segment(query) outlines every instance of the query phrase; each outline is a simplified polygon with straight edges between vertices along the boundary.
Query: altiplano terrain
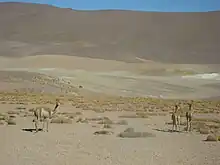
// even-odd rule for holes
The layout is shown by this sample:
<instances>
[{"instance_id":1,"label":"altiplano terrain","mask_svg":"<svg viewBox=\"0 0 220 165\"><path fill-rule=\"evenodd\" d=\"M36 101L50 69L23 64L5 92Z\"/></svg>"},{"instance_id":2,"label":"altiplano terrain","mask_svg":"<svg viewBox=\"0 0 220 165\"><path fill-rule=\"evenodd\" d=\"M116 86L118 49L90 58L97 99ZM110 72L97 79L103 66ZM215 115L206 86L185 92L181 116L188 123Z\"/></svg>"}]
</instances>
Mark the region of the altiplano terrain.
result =
<instances>
[{"instance_id":1,"label":"altiplano terrain","mask_svg":"<svg viewBox=\"0 0 220 165\"><path fill-rule=\"evenodd\" d=\"M79 11L40 4L22 3L0 3L0 131L1 137L0 164L18 165L95 165L99 164L108 165L214 165L220 164L220 47L220 12L188 13L173 13L143 12L111 10L101 11ZM36 122L39 127L39 132L35 127ZM45 125L48 121L48 133Z\"/></svg>"},{"instance_id":2,"label":"altiplano terrain","mask_svg":"<svg viewBox=\"0 0 220 165\"><path fill-rule=\"evenodd\" d=\"M63 81L67 81L73 85L77 86L82 85L87 90L94 92L105 93L110 95L135 96L143 96L160 97L168 99L172 98L173 99L177 98L182 99L205 99L219 97L220 95L219 88L220 74L220 66L216 64L205 65L197 64L167 64L156 62L134 63L128 63L111 60L92 59L88 58L64 56L65 55L45 55L39 56L17 58L1 58L0 67L1 70L12 71L26 71L45 74L50 76L54 76Z\"/></svg>"},{"instance_id":3,"label":"altiplano terrain","mask_svg":"<svg viewBox=\"0 0 220 165\"><path fill-rule=\"evenodd\" d=\"M169 63L192 64L220 64L220 59L219 55L220 51L220 32L219 34L220 24L219 20L220 16L220 11L208 12L199 12L195 13L191 12L184 13L180 12L175 13L171 12L147 12L129 11L111 10L89 11L80 11L40 4L24 3L0 3L0 56L13 57L19 57L50 54L63 54L71 56L85 57L132 62L140 62L137 58L143 58L149 60Z\"/></svg>"},{"instance_id":4,"label":"altiplano terrain","mask_svg":"<svg viewBox=\"0 0 220 165\"><path fill-rule=\"evenodd\" d=\"M83 164L140 164L162 165L167 164L177 165L182 164L193 164L197 165L206 164L211 165L220 163L219 155L220 123L220 105L218 89L218 81L216 75L211 75L216 79L181 79L181 76L194 75L190 73L182 73L181 69L166 72L166 69L180 65L158 65L159 69L154 66L145 68L139 64L131 64L117 65L121 62L85 59L69 57L65 67L59 64L60 60L53 60L59 57L49 56L54 58L40 57L17 59L8 59L3 62L11 67L0 68L0 130L2 137L0 144L3 148L0 152L0 164L52 164L59 165L76 163ZM51 120L49 132L41 132L35 133L33 120L34 118L32 109L39 106L46 106L53 109L56 97L60 99L61 103L56 116ZM172 132L171 118L170 113L177 102L181 102L181 123L180 132ZM187 102L189 95L195 100L193 107L193 132L184 132L186 125L185 113L188 109ZM208 71L208 68L194 65L196 71ZM76 65L68 65L69 58L75 61ZM49 67L45 67L46 63L44 58L48 60ZM88 60L96 67L88 66ZM127 90L134 90L127 95ZM146 97L150 94L155 97ZM205 100L200 98L210 98Z\"/></svg>"}]
</instances>

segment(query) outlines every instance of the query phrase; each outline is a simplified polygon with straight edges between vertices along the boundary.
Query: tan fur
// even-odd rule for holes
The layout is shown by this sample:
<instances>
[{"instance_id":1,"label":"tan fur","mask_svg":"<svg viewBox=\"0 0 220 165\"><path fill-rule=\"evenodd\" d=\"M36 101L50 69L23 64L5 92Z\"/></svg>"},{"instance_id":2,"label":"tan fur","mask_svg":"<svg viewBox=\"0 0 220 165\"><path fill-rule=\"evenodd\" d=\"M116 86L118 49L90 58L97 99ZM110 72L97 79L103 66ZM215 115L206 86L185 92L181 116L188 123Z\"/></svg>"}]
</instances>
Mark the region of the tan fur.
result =
<instances>
[{"instance_id":1,"label":"tan fur","mask_svg":"<svg viewBox=\"0 0 220 165\"><path fill-rule=\"evenodd\" d=\"M46 129L47 133L49 130L49 126L50 120L55 113L57 112L57 108L58 108L60 104L57 100L56 103L56 104L53 110L47 107L36 107L34 110L34 118L33 122L35 123L35 128L37 133L39 130L38 126L39 122L43 122L43 126L42 130L43 128L43 131L46 123Z\"/></svg>"},{"instance_id":2,"label":"tan fur","mask_svg":"<svg viewBox=\"0 0 220 165\"><path fill-rule=\"evenodd\" d=\"M192 100L189 104L188 102L188 111L186 113L186 118L187 124L186 131L191 131L192 129L192 123L193 111L192 110L193 102Z\"/></svg>"},{"instance_id":3,"label":"tan fur","mask_svg":"<svg viewBox=\"0 0 220 165\"><path fill-rule=\"evenodd\" d=\"M175 127L175 131L179 131L178 130L180 131L180 115L174 112L173 111L171 115L172 123L172 130L173 132Z\"/></svg>"},{"instance_id":4,"label":"tan fur","mask_svg":"<svg viewBox=\"0 0 220 165\"><path fill-rule=\"evenodd\" d=\"M172 130L173 132L175 127L175 131L179 131L178 130L180 131L180 122L181 118L180 113L180 104L175 104L173 112L171 114L172 126Z\"/></svg>"},{"instance_id":5,"label":"tan fur","mask_svg":"<svg viewBox=\"0 0 220 165\"><path fill-rule=\"evenodd\" d=\"M192 129L192 114L193 116L192 112L186 112L186 118L187 124L186 131L191 131Z\"/></svg>"}]
</instances>

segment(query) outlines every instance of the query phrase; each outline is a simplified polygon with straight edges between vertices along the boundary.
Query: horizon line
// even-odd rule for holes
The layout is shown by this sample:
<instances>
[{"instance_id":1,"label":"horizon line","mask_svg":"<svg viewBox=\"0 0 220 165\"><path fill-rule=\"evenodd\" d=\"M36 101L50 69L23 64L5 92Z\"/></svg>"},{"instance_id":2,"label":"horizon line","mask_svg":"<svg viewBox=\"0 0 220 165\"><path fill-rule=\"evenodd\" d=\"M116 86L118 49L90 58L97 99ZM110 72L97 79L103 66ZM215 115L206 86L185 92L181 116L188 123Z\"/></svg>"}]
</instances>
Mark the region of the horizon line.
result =
<instances>
[{"instance_id":1,"label":"horizon line","mask_svg":"<svg viewBox=\"0 0 220 165\"><path fill-rule=\"evenodd\" d=\"M13 3L28 4L45 5L57 8L63 9L67 9L71 10L70 9L74 11L82 12L105 11L123 11L140 12L147 12L168 13L204 13L215 12L219 12L220 10L216 10L202 11L167 11L151 10L147 10L131 9L126 9L114 8L104 9L106 8L102 9L76 9L69 7L64 7L52 4L43 3L31 2L19 2L17 1L3 2L1 0L0 4L3 3Z\"/></svg>"}]
</instances>

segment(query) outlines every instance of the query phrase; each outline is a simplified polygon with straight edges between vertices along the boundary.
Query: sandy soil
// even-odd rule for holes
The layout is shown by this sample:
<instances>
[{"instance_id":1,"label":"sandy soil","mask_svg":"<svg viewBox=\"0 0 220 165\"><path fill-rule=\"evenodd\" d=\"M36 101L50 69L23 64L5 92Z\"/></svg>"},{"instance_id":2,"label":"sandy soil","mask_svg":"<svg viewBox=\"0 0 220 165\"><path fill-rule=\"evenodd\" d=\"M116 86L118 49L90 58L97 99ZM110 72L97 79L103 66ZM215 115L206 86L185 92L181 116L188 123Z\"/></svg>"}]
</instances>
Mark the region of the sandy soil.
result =
<instances>
[{"instance_id":1,"label":"sandy soil","mask_svg":"<svg viewBox=\"0 0 220 165\"><path fill-rule=\"evenodd\" d=\"M109 130L113 131L114 133L110 135L93 135L95 131L103 130L103 125L97 124L96 122L82 123L77 123L74 119L72 124L50 124L50 131L37 133L21 131L25 128L33 128L32 121L33 117L16 117L16 121L17 125L1 125L0 130L2 137L0 143L1 147L0 154L0 164L25 164L31 164L35 165L40 164L50 165L77 164L119 164L124 165L132 164L171 165L188 164L200 165L204 164L209 165L216 165L220 163L219 150L220 152L220 143L216 142L205 142L206 136L195 132L191 133L181 132L183 133L172 133L168 131L172 126L164 124L170 121L170 116L152 116L147 119L126 119L129 125L113 125ZM79 108L74 108L68 105L63 105L58 111L75 112L82 112L83 116L88 118L95 117L106 116L115 121L121 120L122 119L117 117L124 114L130 114L133 112L110 112L98 113L89 110L85 111ZM136 131L145 131L156 134L156 137L136 138L123 138L117 137L117 134L129 127L133 127ZM9 105L0 105L5 111L10 110L15 110L18 105ZM34 107L33 106L25 106L27 107Z\"/></svg>"},{"instance_id":2,"label":"sandy soil","mask_svg":"<svg viewBox=\"0 0 220 165\"><path fill-rule=\"evenodd\" d=\"M158 95L162 94L168 98L199 98L203 96L212 97L219 96L218 87L218 80L184 79L179 78L186 74L182 71L188 67L192 67L194 72L218 72L218 66L182 65L175 65L161 64L152 62L139 64L100 60L69 57L51 56L40 57L36 56L20 59L9 59L5 58L0 60L0 129L1 137L0 164L22 165L37 164L53 165L84 164L113 164L168 165L216 165L220 163L220 143L216 141L211 142L205 141L208 135L215 134L216 138L220 137L220 102L216 100L195 100L193 124L193 131L189 133L185 132L185 120L184 116L186 108L186 100L181 100L182 106L182 119L181 132L171 132L171 121L169 112L177 100L168 100L160 98L132 97L136 96ZM50 123L50 132L31 132L26 129L33 129L33 113L28 110L37 106L47 106L53 108L55 98L59 98L62 104L59 109L58 118L65 119L63 124L57 123ZM130 127L139 133L137 138L118 137L125 129ZM106 124L100 123L100 117L108 117L111 122ZM123 94L123 90L134 90L126 95L131 97L117 97ZM110 134L93 134L101 130ZM76 122L81 118L85 122ZM137 135L133 132L128 133L132 135ZM193 75L189 71L186 75ZM84 88L79 88L80 84ZM146 132L147 136L143 137Z\"/></svg>"}]
</instances>

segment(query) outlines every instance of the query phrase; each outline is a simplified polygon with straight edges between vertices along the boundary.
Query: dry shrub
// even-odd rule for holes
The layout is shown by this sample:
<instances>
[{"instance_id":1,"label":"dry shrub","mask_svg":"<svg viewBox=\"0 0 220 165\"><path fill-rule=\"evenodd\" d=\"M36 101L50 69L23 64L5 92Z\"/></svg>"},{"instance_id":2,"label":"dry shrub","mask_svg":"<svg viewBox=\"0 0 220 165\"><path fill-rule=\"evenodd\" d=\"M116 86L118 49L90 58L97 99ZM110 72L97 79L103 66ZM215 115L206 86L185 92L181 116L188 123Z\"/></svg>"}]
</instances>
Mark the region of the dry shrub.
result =
<instances>
[{"instance_id":1,"label":"dry shrub","mask_svg":"<svg viewBox=\"0 0 220 165\"><path fill-rule=\"evenodd\" d=\"M0 125L4 125L6 123L2 120L0 120Z\"/></svg>"},{"instance_id":2,"label":"dry shrub","mask_svg":"<svg viewBox=\"0 0 220 165\"><path fill-rule=\"evenodd\" d=\"M93 121L98 121L107 120L111 120L107 117L97 117L93 118L89 118L86 120Z\"/></svg>"},{"instance_id":3,"label":"dry shrub","mask_svg":"<svg viewBox=\"0 0 220 165\"><path fill-rule=\"evenodd\" d=\"M203 128L207 128L207 126L205 122L194 122L193 120L192 124L193 128L199 130L197 129Z\"/></svg>"},{"instance_id":4,"label":"dry shrub","mask_svg":"<svg viewBox=\"0 0 220 165\"><path fill-rule=\"evenodd\" d=\"M0 112L0 121L3 120L5 120L5 114L1 114Z\"/></svg>"},{"instance_id":5,"label":"dry shrub","mask_svg":"<svg viewBox=\"0 0 220 165\"><path fill-rule=\"evenodd\" d=\"M64 115L70 119L74 119L76 117L73 113L72 115L70 114L66 115Z\"/></svg>"},{"instance_id":6,"label":"dry shrub","mask_svg":"<svg viewBox=\"0 0 220 165\"><path fill-rule=\"evenodd\" d=\"M149 118L148 114L146 113L140 112L138 112L135 114L141 118Z\"/></svg>"},{"instance_id":7,"label":"dry shrub","mask_svg":"<svg viewBox=\"0 0 220 165\"><path fill-rule=\"evenodd\" d=\"M134 128L130 127L126 129L125 128L124 132L134 132Z\"/></svg>"},{"instance_id":8,"label":"dry shrub","mask_svg":"<svg viewBox=\"0 0 220 165\"><path fill-rule=\"evenodd\" d=\"M138 116L136 115L122 115L117 117L121 118L138 118Z\"/></svg>"},{"instance_id":9,"label":"dry shrub","mask_svg":"<svg viewBox=\"0 0 220 165\"><path fill-rule=\"evenodd\" d=\"M209 134L210 132L211 131L207 128L200 128L199 131L200 134Z\"/></svg>"},{"instance_id":10,"label":"dry shrub","mask_svg":"<svg viewBox=\"0 0 220 165\"><path fill-rule=\"evenodd\" d=\"M182 122L181 120L180 125L182 126L186 126L186 122ZM172 125L174 123L170 122L167 122L164 124L168 125Z\"/></svg>"},{"instance_id":11,"label":"dry shrub","mask_svg":"<svg viewBox=\"0 0 220 165\"><path fill-rule=\"evenodd\" d=\"M26 110L26 107L17 107L14 109L21 110Z\"/></svg>"},{"instance_id":12,"label":"dry shrub","mask_svg":"<svg viewBox=\"0 0 220 165\"><path fill-rule=\"evenodd\" d=\"M72 120L66 117L61 116L59 117L53 118L51 121L51 123L62 124L72 124Z\"/></svg>"},{"instance_id":13,"label":"dry shrub","mask_svg":"<svg viewBox=\"0 0 220 165\"><path fill-rule=\"evenodd\" d=\"M167 114L166 113L158 112L147 112L149 113L145 113L149 116L166 116Z\"/></svg>"},{"instance_id":14,"label":"dry shrub","mask_svg":"<svg viewBox=\"0 0 220 165\"><path fill-rule=\"evenodd\" d=\"M120 118L149 118L148 114L144 113L137 113L135 114L125 115L117 116Z\"/></svg>"},{"instance_id":15,"label":"dry shrub","mask_svg":"<svg viewBox=\"0 0 220 165\"><path fill-rule=\"evenodd\" d=\"M16 118L16 115L9 115L9 118Z\"/></svg>"},{"instance_id":16,"label":"dry shrub","mask_svg":"<svg viewBox=\"0 0 220 165\"><path fill-rule=\"evenodd\" d=\"M156 135L152 133L146 132L122 132L118 134L118 137L127 138L137 138L152 137L156 137Z\"/></svg>"},{"instance_id":17,"label":"dry shrub","mask_svg":"<svg viewBox=\"0 0 220 165\"><path fill-rule=\"evenodd\" d=\"M206 124L208 128L209 127L211 129L219 129L220 128L220 124L216 123L208 123Z\"/></svg>"},{"instance_id":18,"label":"dry shrub","mask_svg":"<svg viewBox=\"0 0 220 165\"><path fill-rule=\"evenodd\" d=\"M19 115L22 117L26 117L33 116L33 113L29 112L24 112L24 114Z\"/></svg>"},{"instance_id":19,"label":"dry shrub","mask_svg":"<svg viewBox=\"0 0 220 165\"><path fill-rule=\"evenodd\" d=\"M130 128L132 127L125 129L125 130L117 135L118 137L125 138L137 138L152 137L156 137L156 135L152 133L146 132L135 132L134 128Z\"/></svg>"},{"instance_id":20,"label":"dry shrub","mask_svg":"<svg viewBox=\"0 0 220 165\"><path fill-rule=\"evenodd\" d=\"M216 135L212 134L211 134L207 136L206 141L218 141L218 137Z\"/></svg>"},{"instance_id":21,"label":"dry shrub","mask_svg":"<svg viewBox=\"0 0 220 165\"><path fill-rule=\"evenodd\" d=\"M97 124L105 124L112 125L110 124L124 125L128 125L128 122L125 120L120 120L116 122L113 121L107 117L102 117L104 118L92 118L92 121L98 121ZM90 118L89 120L91 120Z\"/></svg>"},{"instance_id":22,"label":"dry shrub","mask_svg":"<svg viewBox=\"0 0 220 165\"><path fill-rule=\"evenodd\" d=\"M78 122L81 123L89 123L88 119L86 118L81 117L77 119L76 120L77 124Z\"/></svg>"},{"instance_id":23,"label":"dry shrub","mask_svg":"<svg viewBox=\"0 0 220 165\"><path fill-rule=\"evenodd\" d=\"M77 115L83 115L81 114L83 113L79 112L74 113Z\"/></svg>"},{"instance_id":24,"label":"dry shrub","mask_svg":"<svg viewBox=\"0 0 220 165\"><path fill-rule=\"evenodd\" d=\"M16 121L14 119L10 118L6 121L8 125L16 125Z\"/></svg>"},{"instance_id":25,"label":"dry shrub","mask_svg":"<svg viewBox=\"0 0 220 165\"><path fill-rule=\"evenodd\" d=\"M114 122L108 118L103 118L102 120L97 123L99 124L114 124Z\"/></svg>"},{"instance_id":26,"label":"dry shrub","mask_svg":"<svg viewBox=\"0 0 220 165\"><path fill-rule=\"evenodd\" d=\"M193 129L194 129L201 133L202 134L209 134L209 133L219 129L220 128L220 124L216 123L212 123L208 122L209 123L203 122L193 122Z\"/></svg>"},{"instance_id":27,"label":"dry shrub","mask_svg":"<svg viewBox=\"0 0 220 165\"><path fill-rule=\"evenodd\" d=\"M104 110L100 108L94 107L93 106L92 111L93 111L97 113L104 113Z\"/></svg>"},{"instance_id":28,"label":"dry shrub","mask_svg":"<svg viewBox=\"0 0 220 165\"><path fill-rule=\"evenodd\" d=\"M15 111L8 111L7 113L10 115L19 115L19 112Z\"/></svg>"},{"instance_id":29,"label":"dry shrub","mask_svg":"<svg viewBox=\"0 0 220 165\"><path fill-rule=\"evenodd\" d=\"M1 114L0 117L0 121L2 120L6 120L5 121L9 120L9 116L6 114Z\"/></svg>"},{"instance_id":30,"label":"dry shrub","mask_svg":"<svg viewBox=\"0 0 220 165\"><path fill-rule=\"evenodd\" d=\"M108 124L104 124L103 128L109 129L113 127L112 126Z\"/></svg>"},{"instance_id":31,"label":"dry shrub","mask_svg":"<svg viewBox=\"0 0 220 165\"><path fill-rule=\"evenodd\" d=\"M121 125L128 125L128 122L125 120L120 120L118 121L114 124Z\"/></svg>"},{"instance_id":32,"label":"dry shrub","mask_svg":"<svg viewBox=\"0 0 220 165\"><path fill-rule=\"evenodd\" d=\"M105 130L102 130L94 132L94 135L110 135L114 133L111 131Z\"/></svg>"},{"instance_id":33,"label":"dry shrub","mask_svg":"<svg viewBox=\"0 0 220 165\"><path fill-rule=\"evenodd\" d=\"M31 108L27 111L30 112L34 112L35 108Z\"/></svg>"},{"instance_id":34,"label":"dry shrub","mask_svg":"<svg viewBox=\"0 0 220 165\"><path fill-rule=\"evenodd\" d=\"M66 112L62 112L64 113L58 113L65 116L71 119L74 119L77 115L78 117L78 113ZM81 115L81 114L80 113L80 115Z\"/></svg>"},{"instance_id":35,"label":"dry shrub","mask_svg":"<svg viewBox=\"0 0 220 165\"><path fill-rule=\"evenodd\" d=\"M220 120L218 119L204 118L193 118L193 121L198 122L209 122L216 123L220 124Z\"/></svg>"}]
</instances>

